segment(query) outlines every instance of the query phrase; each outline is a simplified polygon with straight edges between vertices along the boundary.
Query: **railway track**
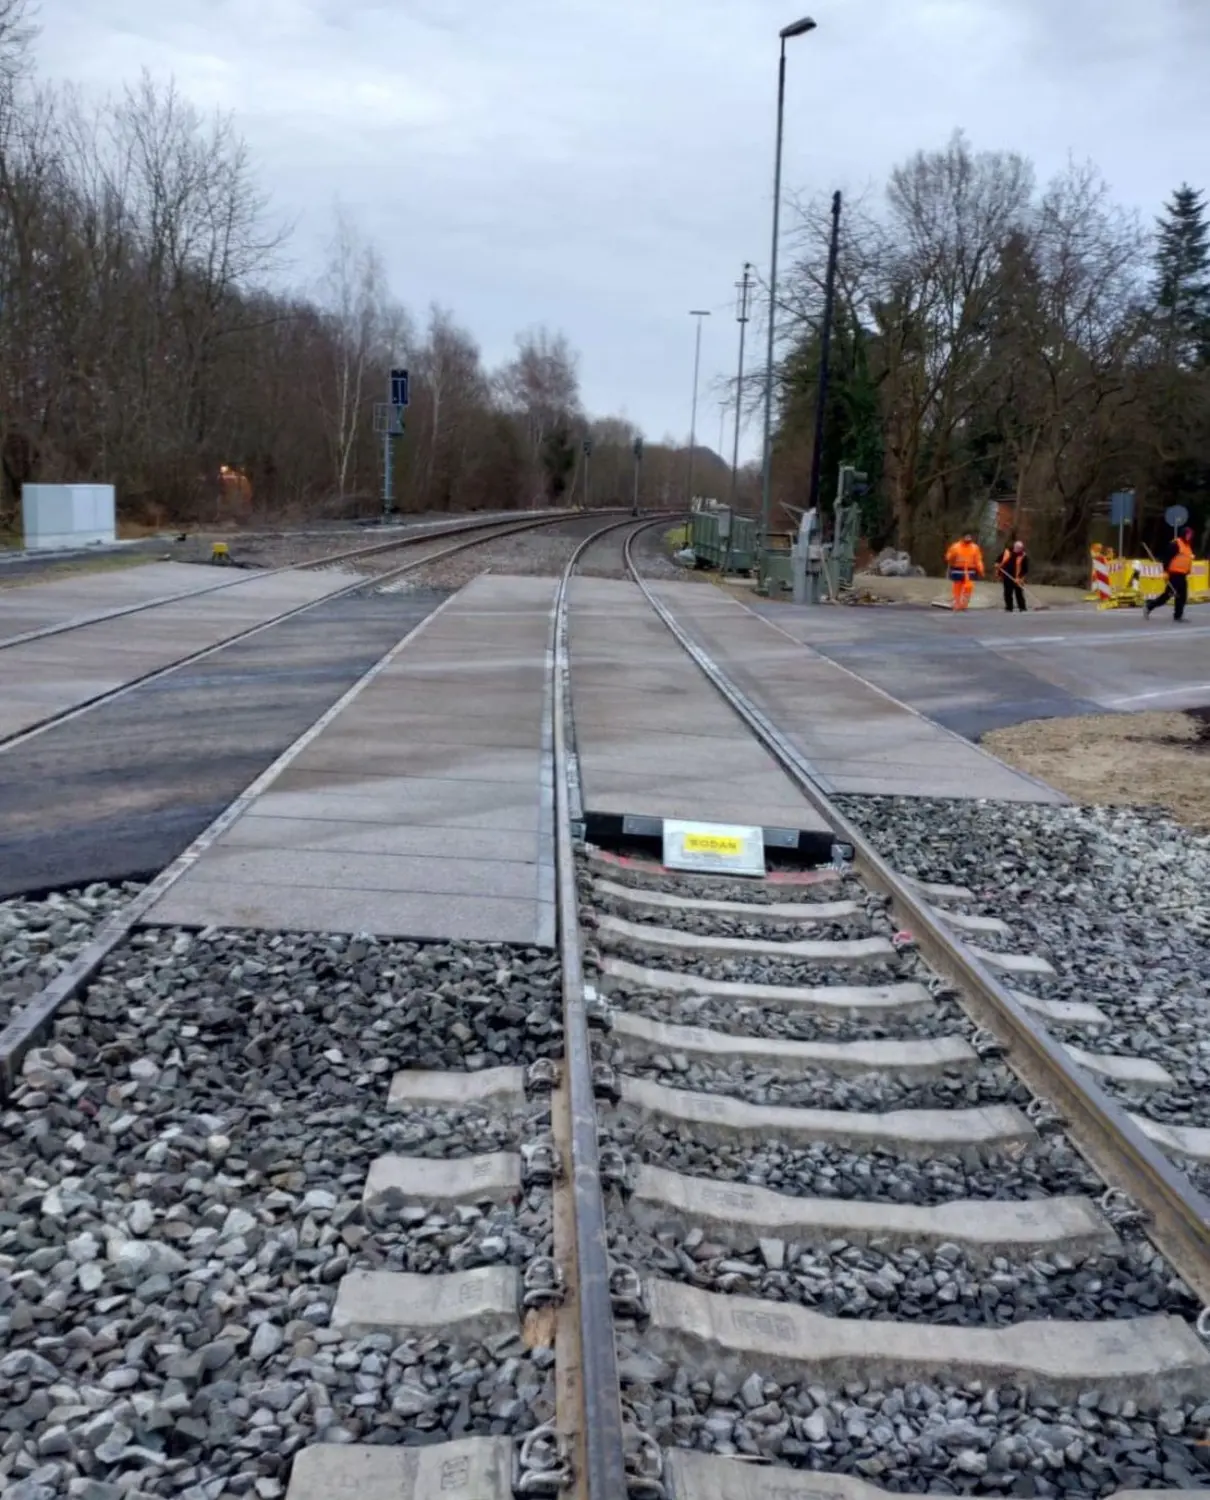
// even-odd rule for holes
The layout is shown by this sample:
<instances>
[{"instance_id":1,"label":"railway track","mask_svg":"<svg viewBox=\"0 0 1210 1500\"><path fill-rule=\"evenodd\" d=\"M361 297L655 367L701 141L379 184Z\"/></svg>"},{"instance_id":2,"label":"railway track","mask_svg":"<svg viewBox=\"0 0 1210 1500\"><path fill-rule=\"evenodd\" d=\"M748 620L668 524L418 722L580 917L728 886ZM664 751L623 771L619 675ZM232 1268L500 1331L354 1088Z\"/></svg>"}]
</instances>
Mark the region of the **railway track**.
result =
<instances>
[{"instance_id":1,"label":"railway track","mask_svg":"<svg viewBox=\"0 0 1210 1500\"><path fill-rule=\"evenodd\" d=\"M539 521L522 523L465 519L456 523L438 523L405 529L388 540L331 553L308 561L272 568L257 568L223 576L202 588L176 592L50 623L41 627L0 637L1 651L178 603L197 600L263 579L293 572L317 571L343 564L359 564L399 549L438 539L505 526L500 535L509 535L513 529L528 529L566 518L562 516L548 516Z\"/></svg>"},{"instance_id":2,"label":"railway track","mask_svg":"<svg viewBox=\"0 0 1210 1500\"><path fill-rule=\"evenodd\" d=\"M1195 1328L1207 1288L1206 1203L1095 1078L1132 1062L1098 1054L1096 1008L1014 992L1014 974L1041 971L961 889L923 886L897 876L693 641L677 637L836 830L835 869L772 871L763 882L671 874L646 860L577 843L574 731L565 608L576 564L595 543L642 529L622 522L586 539L562 581L548 652L559 948L549 951L142 929L152 893L136 901L0 1040L10 1087L0 1168L20 1221L0 1242L23 1314L0 1362L0 1396L32 1417L0 1447L0 1482L18 1500L117 1483L154 1495L429 1496L587 1495L593 1500L788 1500L895 1493L1089 1494L1204 1484L1200 1443L1210 1411L1210 1358ZM1075 1050L1050 1039L1048 1023L1087 1037ZM159 879L162 890L197 856L197 846ZM207 834L237 818L256 785ZM654 589L650 605L679 633Z\"/></svg>"},{"instance_id":3,"label":"railway track","mask_svg":"<svg viewBox=\"0 0 1210 1500\"><path fill-rule=\"evenodd\" d=\"M45 708L32 701L26 713L14 716L7 730L0 732L0 754L24 744L52 727L207 658L224 649L328 603L369 588L383 588L426 565L514 534L566 523L567 515L517 521L457 525L416 536L405 536L285 568L262 571L236 580L225 580L212 588L147 601L109 612L68 621L0 641L0 670L37 674L43 670L40 654L43 640L90 629L97 631L128 616L156 610L170 611L175 604L188 608L196 601L282 574L321 571L354 563L361 571L347 584L279 610L246 626L232 629L226 622L216 620L204 645L181 653L151 648L148 663L116 685L104 685L108 673L103 665L90 661L69 686L61 701ZM404 563L382 566L383 560L403 546L412 553ZM108 637L98 637L103 656L122 644Z\"/></svg>"}]
</instances>

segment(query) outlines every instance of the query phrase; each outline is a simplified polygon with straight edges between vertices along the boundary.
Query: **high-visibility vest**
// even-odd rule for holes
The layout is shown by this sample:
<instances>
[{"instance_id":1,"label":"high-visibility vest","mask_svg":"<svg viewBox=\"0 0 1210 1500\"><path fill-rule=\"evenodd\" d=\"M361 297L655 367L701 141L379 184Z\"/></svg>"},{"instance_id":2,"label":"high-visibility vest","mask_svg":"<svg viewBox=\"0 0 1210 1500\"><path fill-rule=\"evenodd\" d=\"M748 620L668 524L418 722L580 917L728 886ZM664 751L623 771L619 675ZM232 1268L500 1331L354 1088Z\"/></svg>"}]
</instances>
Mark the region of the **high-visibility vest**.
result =
<instances>
[{"instance_id":1,"label":"high-visibility vest","mask_svg":"<svg viewBox=\"0 0 1210 1500\"><path fill-rule=\"evenodd\" d=\"M1186 575L1191 572L1194 560L1193 550L1183 538L1177 538L1175 544L1178 550L1167 565L1167 571L1171 574L1181 574Z\"/></svg>"},{"instance_id":2,"label":"high-visibility vest","mask_svg":"<svg viewBox=\"0 0 1210 1500\"><path fill-rule=\"evenodd\" d=\"M952 544L946 555L946 561L952 576L957 575L968 579L975 574L981 575L983 571L983 560L981 550L976 543L968 543L959 541Z\"/></svg>"}]
</instances>

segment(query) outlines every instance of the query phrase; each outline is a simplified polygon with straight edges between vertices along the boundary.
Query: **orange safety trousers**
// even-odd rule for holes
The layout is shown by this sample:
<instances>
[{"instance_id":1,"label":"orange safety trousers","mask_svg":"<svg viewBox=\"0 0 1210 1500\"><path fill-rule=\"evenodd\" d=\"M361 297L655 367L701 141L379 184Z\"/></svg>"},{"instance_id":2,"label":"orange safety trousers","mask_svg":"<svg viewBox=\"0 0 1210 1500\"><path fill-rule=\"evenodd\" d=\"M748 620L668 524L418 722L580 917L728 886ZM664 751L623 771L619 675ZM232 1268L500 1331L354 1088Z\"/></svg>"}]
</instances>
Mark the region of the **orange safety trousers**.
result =
<instances>
[{"instance_id":1,"label":"orange safety trousers","mask_svg":"<svg viewBox=\"0 0 1210 1500\"><path fill-rule=\"evenodd\" d=\"M963 611L967 609L972 599L974 587L974 579L969 575L964 578L953 578L952 583L952 592L953 610L958 611Z\"/></svg>"}]
</instances>

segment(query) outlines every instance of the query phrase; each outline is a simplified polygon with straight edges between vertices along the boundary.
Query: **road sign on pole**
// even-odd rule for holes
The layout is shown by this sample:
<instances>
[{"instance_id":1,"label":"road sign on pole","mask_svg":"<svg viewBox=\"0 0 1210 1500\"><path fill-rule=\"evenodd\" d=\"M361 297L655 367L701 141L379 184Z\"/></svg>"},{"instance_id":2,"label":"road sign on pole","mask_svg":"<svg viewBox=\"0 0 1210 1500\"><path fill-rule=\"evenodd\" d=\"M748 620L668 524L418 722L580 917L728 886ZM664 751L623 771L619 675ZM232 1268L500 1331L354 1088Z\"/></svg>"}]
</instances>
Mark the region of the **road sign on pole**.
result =
<instances>
[{"instance_id":1,"label":"road sign on pole","mask_svg":"<svg viewBox=\"0 0 1210 1500\"><path fill-rule=\"evenodd\" d=\"M1135 492L1132 488L1112 493L1110 500L1110 521L1118 526L1118 556L1123 555L1124 539L1124 528L1126 524L1134 524Z\"/></svg>"},{"instance_id":2,"label":"road sign on pole","mask_svg":"<svg viewBox=\"0 0 1210 1500\"><path fill-rule=\"evenodd\" d=\"M404 409L410 404L409 373L406 368L392 368L390 375L391 397L391 404Z\"/></svg>"},{"instance_id":3,"label":"road sign on pole","mask_svg":"<svg viewBox=\"0 0 1210 1500\"><path fill-rule=\"evenodd\" d=\"M1177 504L1168 508L1165 512L1165 521L1173 528L1174 534L1189 521L1189 512L1185 506Z\"/></svg>"}]
</instances>

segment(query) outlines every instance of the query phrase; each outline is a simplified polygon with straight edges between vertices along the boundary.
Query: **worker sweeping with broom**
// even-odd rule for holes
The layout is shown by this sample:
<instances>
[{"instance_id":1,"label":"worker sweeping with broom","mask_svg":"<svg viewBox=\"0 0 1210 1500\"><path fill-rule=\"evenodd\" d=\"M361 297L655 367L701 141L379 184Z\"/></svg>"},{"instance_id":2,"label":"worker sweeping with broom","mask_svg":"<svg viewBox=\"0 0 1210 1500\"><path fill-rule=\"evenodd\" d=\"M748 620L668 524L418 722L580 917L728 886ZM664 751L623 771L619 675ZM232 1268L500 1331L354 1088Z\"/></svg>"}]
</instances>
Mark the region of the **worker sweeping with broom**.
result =
<instances>
[{"instance_id":1,"label":"worker sweeping with broom","mask_svg":"<svg viewBox=\"0 0 1210 1500\"><path fill-rule=\"evenodd\" d=\"M1007 612L1012 613L1015 605L1020 612L1026 612L1027 606L1024 584L1029 572L1029 560L1024 542L1017 540L1005 548L997 563L997 576L1002 580L1004 603Z\"/></svg>"}]
</instances>

